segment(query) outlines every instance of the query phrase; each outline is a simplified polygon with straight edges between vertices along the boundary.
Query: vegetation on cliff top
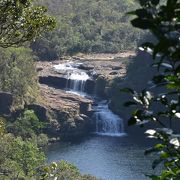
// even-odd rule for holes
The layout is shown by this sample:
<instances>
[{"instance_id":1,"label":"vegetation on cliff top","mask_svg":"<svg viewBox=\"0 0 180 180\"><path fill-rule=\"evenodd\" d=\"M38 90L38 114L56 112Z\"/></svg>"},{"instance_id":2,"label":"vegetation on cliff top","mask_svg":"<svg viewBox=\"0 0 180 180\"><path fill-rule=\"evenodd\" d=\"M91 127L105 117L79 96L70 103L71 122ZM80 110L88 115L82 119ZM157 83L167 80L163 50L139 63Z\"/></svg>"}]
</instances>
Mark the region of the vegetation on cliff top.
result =
<instances>
[{"instance_id":1,"label":"vegetation on cliff top","mask_svg":"<svg viewBox=\"0 0 180 180\"><path fill-rule=\"evenodd\" d=\"M49 0L39 0L38 3L49 6L49 13L55 16L57 21L57 25L56 29L52 32L46 33L40 38L31 44L33 50L40 60L49 60L58 59L61 55L71 54L79 52L91 53L115 53L121 51L132 50L136 48L138 43L142 38L144 33L141 31L132 27L129 22L130 17L125 14L127 12L138 6L138 2L131 0L120 0L122 1L114 0L101 0L97 1L71 0L67 1L59 0L47 1Z\"/></svg>"}]
</instances>

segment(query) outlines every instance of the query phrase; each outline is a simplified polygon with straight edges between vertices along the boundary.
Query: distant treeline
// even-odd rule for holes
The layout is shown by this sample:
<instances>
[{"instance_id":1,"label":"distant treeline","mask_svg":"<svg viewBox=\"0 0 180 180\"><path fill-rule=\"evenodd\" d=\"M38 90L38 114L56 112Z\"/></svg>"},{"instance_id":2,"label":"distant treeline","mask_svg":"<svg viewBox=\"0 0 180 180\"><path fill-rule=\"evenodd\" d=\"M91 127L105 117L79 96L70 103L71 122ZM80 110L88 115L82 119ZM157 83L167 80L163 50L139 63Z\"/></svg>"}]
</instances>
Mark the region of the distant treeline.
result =
<instances>
[{"instance_id":1,"label":"distant treeline","mask_svg":"<svg viewBox=\"0 0 180 180\"><path fill-rule=\"evenodd\" d=\"M36 54L40 60L51 60L56 59L63 55L68 54L73 54L79 52L91 53L89 52L99 53L103 52L106 53L115 53L121 51L128 50L132 50L137 47L137 43L141 40L143 36L142 32L132 27L129 21L130 17L124 13L130 11L138 6L134 0L85 0L87 1L81 0L50 0L38 0L37 4L38 3L47 6L49 10L49 13L55 16L57 20L57 28L52 32L44 34L44 35L31 44L31 47Z\"/></svg>"}]
</instances>

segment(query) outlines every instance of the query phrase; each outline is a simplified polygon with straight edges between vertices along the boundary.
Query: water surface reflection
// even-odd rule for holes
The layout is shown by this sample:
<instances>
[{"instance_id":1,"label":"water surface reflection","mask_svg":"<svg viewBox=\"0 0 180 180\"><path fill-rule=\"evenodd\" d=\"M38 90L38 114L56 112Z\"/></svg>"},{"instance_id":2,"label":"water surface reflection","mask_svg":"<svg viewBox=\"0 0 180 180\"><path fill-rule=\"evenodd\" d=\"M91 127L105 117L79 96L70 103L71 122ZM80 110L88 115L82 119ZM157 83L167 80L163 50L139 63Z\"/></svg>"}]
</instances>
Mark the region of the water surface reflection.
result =
<instances>
[{"instance_id":1,"label":"water surface reflection","mask_svg":"<svg viewBox=\"0 0 180 180\"><path fill-rule=\"evenodd\" d=\"M140 143L134 142L134 139L129 136L123 137L111 137L93 135L83 140L71 143L58 143L51 145L48 149L47 154L48 158L48 162L60 160L66 160L74 164L79 168L82 173L91 174L97 177L100 177L105 180L143 180L147 179L143 174L151 172L151 167L152 157L147 157L143 155L145 147L147 149L147 145Z\"/></svg>"}]
</instances>

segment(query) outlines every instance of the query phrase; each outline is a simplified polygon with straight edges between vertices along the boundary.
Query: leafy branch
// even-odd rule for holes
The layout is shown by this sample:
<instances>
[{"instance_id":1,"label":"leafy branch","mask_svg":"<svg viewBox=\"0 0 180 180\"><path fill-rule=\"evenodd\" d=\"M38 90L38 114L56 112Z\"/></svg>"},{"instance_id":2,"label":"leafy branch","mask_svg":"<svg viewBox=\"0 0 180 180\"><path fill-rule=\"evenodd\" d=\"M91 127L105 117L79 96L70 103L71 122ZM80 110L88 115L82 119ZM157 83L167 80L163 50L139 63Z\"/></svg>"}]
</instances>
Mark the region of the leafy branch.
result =
<instances>
[{"instance_id":1,"label":"leafy branch","mask_svg":"<svg viewBox=\"0 0 180 180\"><path fill-rule=\"evenodd\" d=\"M154 138L160 141L160 143L156 144L151 148L145 151L145 154L153 153L157 153L159 157L152 164L153 169L157 167L160 163L164 163L164 168L159 176L155 175L149 175L147 176L153 179L180 179L180 135L174 131L173 122L178 122L180 118L180 59L179 61L180 53L180 11L179 13L180 3L178 0L167 0L165 4L159 0L139 0L141 8L127 14L136 15L136 17L131 22L133 26L145 30L149 30L156 38L157 42L147 42L143 44L140 49L152 54L154 61L153 66L157 68L159 74L153 77L152 81L154 85L150 88L146 88L141 92L137 92L133 89L127 88L122 89L121 91L132 94L133 100L129 101L124 104L127 107L132 106L136 107L131 117L128 122L129 125L137 124L143 126L147 123L154 123L156 128L145 131L149 138ZM160 87L166 93L157 93L156 89ZM160 128L156 127L160 126Z\"/></svg>"}]
</instances>

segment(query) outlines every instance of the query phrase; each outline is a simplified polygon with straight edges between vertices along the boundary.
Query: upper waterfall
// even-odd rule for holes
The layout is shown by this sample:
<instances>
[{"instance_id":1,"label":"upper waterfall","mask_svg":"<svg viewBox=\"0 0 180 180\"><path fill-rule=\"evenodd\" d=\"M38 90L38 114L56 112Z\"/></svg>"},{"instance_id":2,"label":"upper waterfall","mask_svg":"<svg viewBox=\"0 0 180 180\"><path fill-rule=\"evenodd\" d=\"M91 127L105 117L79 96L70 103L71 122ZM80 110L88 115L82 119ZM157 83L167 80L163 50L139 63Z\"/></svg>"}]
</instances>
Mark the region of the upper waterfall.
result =
<instances>
[{"instance_id":1,"label":"upper waterfall","mask_svg":"<svg viewBox=\"0 0 180 180\"><path fill-rule=\"evenodd\" d=\"M83 93L85 89L85 85L86 81L90 78L87 73L83 72L73 72L69 75L68 80L67 88L71 90L72 91Z\"/></svg>"},{"instance_id":2,"label":"upper waterfall","mask_svg":"<svg viewBox=\"0 0 180 180\"><path fill-rule=\"evenodd\" d=\"M65 72L65 75L67 79L66 88L67 91L69 92L78 94L84 96L85 94L85 85L87 80L91 78L90 77L85 71L78 69L78 66L82 63L78 63L68 62L67 63L56 65L54 67L56 70Z\"/></svg>"}]
</instances>

